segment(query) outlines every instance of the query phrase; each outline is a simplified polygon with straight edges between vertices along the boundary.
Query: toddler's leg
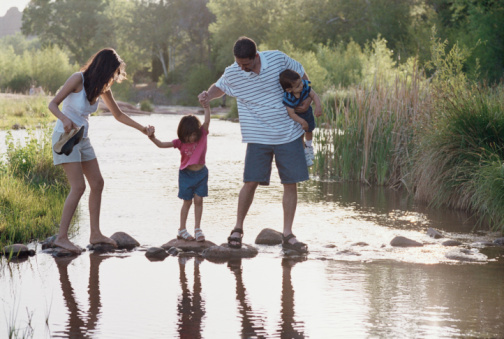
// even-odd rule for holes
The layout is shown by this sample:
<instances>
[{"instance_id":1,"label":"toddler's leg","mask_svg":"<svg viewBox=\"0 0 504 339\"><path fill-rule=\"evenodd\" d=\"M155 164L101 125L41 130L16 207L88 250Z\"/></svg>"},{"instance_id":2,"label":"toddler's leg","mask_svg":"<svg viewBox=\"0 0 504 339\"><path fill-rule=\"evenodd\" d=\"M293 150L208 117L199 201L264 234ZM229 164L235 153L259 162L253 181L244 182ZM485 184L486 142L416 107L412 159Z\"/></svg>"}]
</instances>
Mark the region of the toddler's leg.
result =
<instances>
[{"instance_id":1,"label":"toddler's leg","mask_svg":"<svg viewBox=\"0 0 504 339\"><path fill-rule=\"evenodd\" d=\"M200 227L203 209L203 197L196 195L195 194L194 198L195 224L195 232L196 240L198 241L202 241L205 239Z\"/></svg>"}]
</instances>

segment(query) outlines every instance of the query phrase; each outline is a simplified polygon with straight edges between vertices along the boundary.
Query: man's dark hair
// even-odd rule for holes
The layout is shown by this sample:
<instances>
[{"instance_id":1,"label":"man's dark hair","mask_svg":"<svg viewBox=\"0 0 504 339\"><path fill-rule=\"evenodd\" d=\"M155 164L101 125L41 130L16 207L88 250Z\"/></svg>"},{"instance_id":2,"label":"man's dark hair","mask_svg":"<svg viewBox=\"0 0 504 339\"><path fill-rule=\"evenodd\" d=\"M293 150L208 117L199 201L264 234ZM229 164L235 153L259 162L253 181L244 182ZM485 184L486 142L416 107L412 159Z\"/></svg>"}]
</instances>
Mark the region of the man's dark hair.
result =
<instances>
[{"instance_id":1,"label":"man's dark hair","mask_svg":"<svg viewBox=\"0 0 504 339\"><path fill-rule=\"evenodd\" d=\"M245 37L241 37L235 42L234 46L233 51L235 58L241 58L241 59L245 58L254 59L257 53L257 48L256 44L252 39Z\"/></svg>"},{"instance_id":2,"label":"man's dark hair","mask_svg":"<svg viewBox=\"0 0 504 339\"><path fill-rule=\"evenodd\" d=\"M280 83L284 91L293 87L294 83L299 79L301 78L299 74L293 70L287 69L280 73L279 78Z\"/></svg>"}]
</instances>

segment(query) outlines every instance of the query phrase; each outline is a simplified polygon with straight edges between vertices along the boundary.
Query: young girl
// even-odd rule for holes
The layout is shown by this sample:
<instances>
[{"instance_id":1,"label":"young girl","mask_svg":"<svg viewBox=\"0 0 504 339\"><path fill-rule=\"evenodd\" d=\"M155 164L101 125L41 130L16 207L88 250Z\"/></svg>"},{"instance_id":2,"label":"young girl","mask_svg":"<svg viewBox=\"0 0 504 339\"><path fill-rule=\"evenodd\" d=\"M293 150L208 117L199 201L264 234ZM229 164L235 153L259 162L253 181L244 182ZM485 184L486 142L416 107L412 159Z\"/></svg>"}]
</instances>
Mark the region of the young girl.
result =
<instances>
[{"instance_id":1,"label":"young girl","mask_svg":"<svg viewBox=\"0 0 504 339\"><path fill-rule=\"evenodd\" d=\"M125 77L125 63L113 49L103 49L90 58L86 65L82 67L80 72L72 74L49 104L48 108L58 119L53 132L52 141L53 147L63 134L84 125L84 132L82 140L76 145L69 154L58 154L53 150L54 165L62 165L70 184L71 188L64 205L59 231L54 245L79 254L83 250L68 240L68 231L71 220L82 195L86 187L85 178L90 186L89 202L90 228L90 244L107 243L117 247L116 242L101 233L99 222L102 192L104 183L93 147L88 137L89 121L88 116L97 110L100 96L111 112L115 119L146 134L148 127L141 125L130 118L121 111L113 97L110 88L114 82L121 82ZM61 110L58 106L63 102Z\"/></svg>"},{"instance_id":2,"label":"young girl","mask_svg":"<svg viewBox=\"0 0 504 339\"><path fill-rule=\"evenodd\" d=\"M180 216L180 226L178 231L177 238L189 241L195 240L201 242L206 240L200 226L203 208L203 197L208 196L208 170L205 164L205 158L207 147L207 138L210 119L210 110L209 106L204 106L204 122L202 125L196 116L192 115L185 116L180 120L177 132L178 138L170 142L162 142L157 139L154 134L155 130L154 127L149 127L147 133L150 139L160 148L179 148L181 155L181 163L179 171L179 190L178 197L183 200ZM186 223L189 211L193 201L194 201L195 222L194 237L186 230Z\"/></svg>"}]
</instances>

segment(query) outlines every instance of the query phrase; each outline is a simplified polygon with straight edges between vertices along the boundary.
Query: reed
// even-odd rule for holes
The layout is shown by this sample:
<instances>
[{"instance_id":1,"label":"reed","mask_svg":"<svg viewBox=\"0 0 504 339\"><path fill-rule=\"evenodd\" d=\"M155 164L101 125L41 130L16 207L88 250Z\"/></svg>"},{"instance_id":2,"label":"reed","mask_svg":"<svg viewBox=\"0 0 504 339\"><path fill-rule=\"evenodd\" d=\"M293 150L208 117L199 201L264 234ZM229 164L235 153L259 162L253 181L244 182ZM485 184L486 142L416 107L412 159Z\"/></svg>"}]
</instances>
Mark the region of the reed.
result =
<instances>
[{"instance_id":1,"label":"reed","mask_svg":"<svg viewBox=\"0 0 504 339\"><path fill-rule=\"evenodd\" d=\"M347 181L358 181L369 184L386 185L393 187L408 186L412 149L416 126L430 106L431 102L429 91L423 76L416 70L409 76L397 76L394 82L390 83L380 77L370 86L355 87L349 90L336 92L337 99L325 96L325 115L318 120L319 128L314 132L315 147L317 153L313 173L324 179L331 179ZM343 92L345 97L339 97Z\"/></svg>"}]
</instances>

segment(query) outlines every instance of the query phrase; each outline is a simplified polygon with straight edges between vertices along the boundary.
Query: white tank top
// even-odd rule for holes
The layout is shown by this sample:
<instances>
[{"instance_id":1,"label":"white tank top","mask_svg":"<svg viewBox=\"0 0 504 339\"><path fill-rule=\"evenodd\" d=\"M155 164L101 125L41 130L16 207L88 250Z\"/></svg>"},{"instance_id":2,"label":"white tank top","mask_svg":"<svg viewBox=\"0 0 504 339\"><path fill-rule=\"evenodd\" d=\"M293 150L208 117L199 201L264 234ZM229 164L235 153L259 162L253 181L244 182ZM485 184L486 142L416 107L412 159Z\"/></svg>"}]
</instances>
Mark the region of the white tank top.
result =
<instances>
[{"instance_id":1,"label":"white tank top","mask_svg":"<svg viewBox=\"0 0 504 339\"><path fill-rule=\"evenodd\" d=\"M66 116L74 123L78 126L85 126L84 137L88 137L89 121L89 115L97 111L99 98L92 106L87 99L86 94L84 87L84 76L81 71L83 86L82 90L76 93L71 93L63 100L61 112ZM58 119L55 126L54 131L57 132L64 132L64 129L62 121Z\"/></svg>"}]
</instances>

